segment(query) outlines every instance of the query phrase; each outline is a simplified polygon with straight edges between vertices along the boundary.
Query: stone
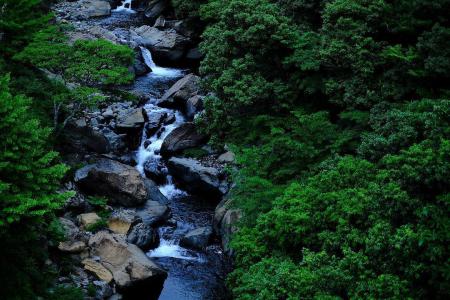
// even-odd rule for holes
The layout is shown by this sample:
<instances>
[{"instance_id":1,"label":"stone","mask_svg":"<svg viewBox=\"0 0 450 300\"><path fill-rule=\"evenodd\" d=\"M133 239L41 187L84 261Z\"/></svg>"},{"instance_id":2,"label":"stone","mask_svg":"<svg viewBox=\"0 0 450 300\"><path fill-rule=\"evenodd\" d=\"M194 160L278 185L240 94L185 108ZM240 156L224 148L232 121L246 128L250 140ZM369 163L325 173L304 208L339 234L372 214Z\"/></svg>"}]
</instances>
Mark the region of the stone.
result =
<instances>
[{"instance_id":1,"label":"stone","mask_svg":"<svg viewBox=\"0 0 450 300\"><path fill-rule=\"evenodd\" d=\"M177 128L172 131L164 140L161 147L160 151L161 155L166 156L174 155L183 151L190 148L194 148L202 145L208 140L207 136L198 132L194 124L189 122L183 124Z\"/></svg>"},{"instance_id":2,"label":"stone","mask_svg":"<svg viewBox=\"0 0 450 300\"><path fill-rule=\"evenodd\" d=\"M159 237L158 232L149 225L142 223L138 223L131 228L127 235L127 242L134 244L143 250L146 251L157 247L159 243Z\"/></svg>"},{"instance_id":3,"label":"stone","mask_svg":"<svg viewBox=\"0 0 450 300\"><path fill-rule=\"evenodd\" d=\"M144 203L152 195L148 189L146 183L138 171L132 167L110 159L100 159L98 162L84 167L76 171L75 176L75 182L81 189L89 194L99 195L107 197L110 203L115 204L119 204L126 207L138 206Z\"/></svg>"},{"instance_id":4,"label":"stone","mask_svg":"<svg viewBox=\"0 0 450 300\"><path fill-rule=\"evenodd\" d=\"M164 163L163 165L162 162L158 160L149 159L144 165L144 171L146 176L152 180L158 183L163 184L166 179L166 175Z\"/></svg>"},{"instance_id":5,"label":"stone","mask_svg":"<svg viewBox=\"0 0 450 300\"><path fill-rule=\"evenodd\" d=\"M109 283L113 280L113 276L111 272L103 265L99 262L96 261L92 259L85 259L81 262L84 266L85 270L89 271L95 274L98 278L107 283Z\"/></svg>"},{"instance_id":6,"label":"stone","mask_svg":"<svg viewBox=\"0 0 450 300\"><path fill-rule=\"evenodd\" d=\"M230 255L232 255L232 249L228 246L232 236L238 229L237 224L242 217L242 211L238 209L233 207L233 203L232 199L223 199L218 205L215 210L213 225L214 227L214 231L217 235L221 237L223 249Z\"/></svg>"},{"instance_id":7,"label":"stone","mask_svg":"<svg viewBox=\"0 0 450 300\"><path fill-rule=\"evenodd\" d=\"M111 15L111 8L110 4L106 1L94 0L90 0L82 2L82 6L79 10L79 16L83 18L83 19L88 18L107 16Z\"/></svg>"},{"instance_id":8,"label":"stone","mask_svg":"<svg viewBox=\"0 0 450 300\"><path fill-rule=\"evenodd\" d=\"M100 231L91 237L89 241L89 245L91 249L91 255L99 258L99 263L103 266L110 272L119 291L129 292L133 290L145 286L146 289L157 288L161 289L167 274L164 270L146 256L144 252L135 245L127 243L124 238L118 235L111 234L105 231Z\"/></svg>"},{"instance_id":9,"label":"stone","mask_svg":"<svg viewBox=\"0 0 450 300\"><path fill-rule=\"evenodd\" d=\"M99 299L105 299L110 297L113 295L113 291L112 289L107 282L100 280L97 280L92 282L92 283L96 288L96 298Z\"/></svg>"},{"instance_id":10,"label":"stone","mask_svg":"<svg viewBox=\"0 0 450 300\"><path fill-rule=\"evenodd\" d=\"M78 238L80 234L80 230L79 229L75 224L75 223L70 220L69 219L60 217L59 220L59 221L63 228L64 229L65 237L66 240L74 240Z\"/></svg>"},{"instance_id":11,"label":"stone","mask_svg":"<svg viewBox=\"0 0 450 300\"><path fill-rule=\"evenodd\" d=\"M147 135L147 137L150 137L154 135L161 127L163 123L167 116L166 112L153 111L155 112L150 112L148 115L148 120L146 125L145 128Z\"/></svg>"},{"instance_id":12,"label":"stone","mask_svg":"<svg viewBox=\"0 0 450 300\"><path fill-rule=\"evenodd\" d=\"M92 212L93 213L86 213L78 215L78 221L79 221L81 226L85 228L94 224L100 221L101 221L101 219L97 214Z\"/></svg>"},{"instance_id":13,"label":"stone","mask_svg":"<svg viewBox=\"0 0 450 300\"><path fill-rule=\"evenodd\" d=\"M141 218L143 223L151 226L155 226L164 222L171 218L171 213L170 208L166 205L156 201L147 201L144 207L137 211L137 215Z\"/></svg>"},{"instance_id":14,"label":"stone","mask_svg":"<svg viewBox=\"0 0 450 300\"><path fill-rule=\"evenodd\" d=\"M206 248L208 245L212 235L213 231L211 227L207 226L208 227L204 227L198 228L187 233L180 241L180 245L183 247L191 248L200 250Z\"/></svg>"},{"instance_id":15,"label":"stone","mask_svg":"<svg viewBox=\"0 0 450 300\"><path fill-rule=\"evenodd\" d=\"M135 56L134 60L133 65L134 74L137 76L142 76L150 72L151 72L151 68L145 63L141 50L138 48L139 49L135 50Z\"/></svg>"},{"instance_id":16,"label":"stone","mask_svg":"<svg viewBox=\"0 0 450 300\"><path fill-rule=\"evenodd\" d=\"M125 130L134 129L138 129L142 128L146 120L145 114L145 110L142 108L134 108L136 109L131 109L122 114L119 118L118 118L116 127L119 129Z\"/></svg>"},{"instance_id":17,"label":"stone","mask_svg":"<svg viewBox=\"0 0 450 300\"><path fill-rule=\"evenodd\" d=\"M234 163L235 161L235 154L233 152L229 151L226 152L220 155L217 159L218 162L223 163Z\"/></svg>"},{"instance_id":18,"label":"stone","mask_svg":"<svg viewBox=\"0 0 450 300\"><path fill-rule=\"evenodd\" d=\"M215 168L202 166L197 160L189 158L181 158L173 157L168 162L168 168L171 175L174 176L187 191L196 194L204 194L213 197L219 197L225 194L228 187L225 181L221 180L221 173Z\"/></svg>"},{"instance_id":19,"label":"stone","mask_svg":"<svg viewBox=\"0 0 450 300\"><path fill-rule=\"evenodd\" d=\"M189 39L177 33L175 29L161 30L155 27L151 27L146 25L131 30L131 35L132 41L141 46L151 49L154 57L155 61L164 61L172 63L179 62L183 57L190 42Z\"/></svg>"},{"instance_id":20,"label":"stone","mask_svg":"<svg viewBox=\"0 0 450 300\"><path fill-rule=\"evenodd\" d=\"M204 97L199 95L195 95L195 96L189 98L186 102L186 106L185 111L186 111L186 115L190 120L194 119L195 115L204 109L203 102Z\"/></svg>"},{"instance_id":21,"label":"stone","mask_svg":"<svg viewBox=\"0 0 450 300\"><path fill-rule=\"evenodd\" d=\"M86 245L85 242L81 241L77 241L73 242L69 241L64 241L66 242L60 242L58 246L58 249L63 252L72 253L79 253L85 250L86 249Z\"/></svg>"},{"instance_id":22,"label":"stone","mask_svg":"<svg viewBox=\"0 0 450 300\"><path fill-rule=\"evenodd\" d=\"M147 6L144 13L144 20L153 25L158 18L164 11L168 9L169 5L169 1L165 0L151 0L147 5Z\"/></svg>"},{"instance_id":23,"label":"stone","mask_svg":"<svg viewBox=\"0 0 450 300\"><path fill-rule=\"evenodd\" d=\"M158 105L162 107L175 108L179 108L184 109L185 106L188 99L198 93L200 89L199 86L200 78L194 74L189 74L179 80L168 90L165 93L157 102Z\"/></svg>"},{"instance_id":24,"label":"stone","mask_svg":"<svg viewBox=\"0 0 450 300\"><path fill-rule=\"evenodd\" d=\"M135 211L127 209L120 209L115 211L114 210L108 220L108 227L112 232L120 234L127 234L127 233L133 224L138 221L138 217L136 215Z\"/></svg>"}]
</instances>

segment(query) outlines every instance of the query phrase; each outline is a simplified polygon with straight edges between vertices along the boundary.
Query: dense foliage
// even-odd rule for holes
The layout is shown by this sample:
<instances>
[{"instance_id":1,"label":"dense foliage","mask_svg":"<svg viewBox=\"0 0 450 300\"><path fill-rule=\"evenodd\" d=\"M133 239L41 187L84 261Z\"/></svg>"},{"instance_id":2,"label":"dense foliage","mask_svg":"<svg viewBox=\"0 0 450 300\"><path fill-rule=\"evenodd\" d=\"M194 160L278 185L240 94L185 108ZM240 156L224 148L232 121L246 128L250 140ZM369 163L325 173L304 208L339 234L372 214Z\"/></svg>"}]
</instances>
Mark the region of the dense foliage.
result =
<instances>
[{"instance_id":1,"label":"dense foliage","mask_svg":"<svg viewBox=\"0 0 450 300\"><path fill-rule=\"evenodd\" d=\"M322 0L211 0L200 7L200 15L207 24L201 47L205 55L201 68L206 87L213 92L206 100L206 111L199 121L217 144L228 143L237 154L240 170L234 177L236 185L230 196L245 215L232 243L237 267L228 279L236 299L443 299L449 296L449 216L450 128L449 123L450 93L450 1ZM199 1L190 1L195 8Z\"/></svg>"},{"instance_id":2,"label":"dense foliage","mask_svg":"<svg viewBox=\"0 0 450 300\"><path fill-rule=\"evenodd\" d=\"M55 216L70 194L58 192L68 167L61 163L58 153L54 151L56 138L63 130L68 121L83 109L105 99L104 92L117 85L129 83L133 78L128 68L133 62L134 53L131 49L102 40L90 41L80 41L70 44L66 36L67 26L51 25L53 17L49 12L50 0L0 0L0 89L0 224L0 282L0 299L83 299L83 292L77 288L60 286L51 288L57 272L46 264L50 247L62 237L61 228Z\"/></svg>"}]
</instances>

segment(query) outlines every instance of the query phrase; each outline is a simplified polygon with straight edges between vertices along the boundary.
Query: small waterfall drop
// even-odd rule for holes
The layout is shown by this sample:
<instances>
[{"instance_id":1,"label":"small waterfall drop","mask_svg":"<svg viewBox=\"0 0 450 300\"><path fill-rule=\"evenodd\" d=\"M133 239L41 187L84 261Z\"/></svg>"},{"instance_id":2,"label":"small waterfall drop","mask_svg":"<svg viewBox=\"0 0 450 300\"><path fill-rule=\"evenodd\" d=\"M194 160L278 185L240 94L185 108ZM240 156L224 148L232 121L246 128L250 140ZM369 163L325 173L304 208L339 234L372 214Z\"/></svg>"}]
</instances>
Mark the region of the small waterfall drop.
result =
<instances>
[{"instance_id":1,"label":"small waterfall drop","mask_svg":"<svg viewBox=\"0 0 450 300\"><path fill-rule=\"evenodd\" d=\"M116 8L115 11L124 11L132 13L136 12L131 8L132 1L134 0L124 0L121 5Z\"/></svg>"},{"instance_id":2,"label":"small waterfall drop","mask_svg":"<svg viewBox=\"0 0 450 300\"><path fill-rule=\"evenodd\" d=\"M152 72L151 71L150 76L156 76L172 78L174 77L178 77L182 75L182 70L169 68L166 68L158 66L154 63L151 52L147 48L143 47L140 47L144 60L147 66L151 68Z\"/></svg>"}]
</instances>

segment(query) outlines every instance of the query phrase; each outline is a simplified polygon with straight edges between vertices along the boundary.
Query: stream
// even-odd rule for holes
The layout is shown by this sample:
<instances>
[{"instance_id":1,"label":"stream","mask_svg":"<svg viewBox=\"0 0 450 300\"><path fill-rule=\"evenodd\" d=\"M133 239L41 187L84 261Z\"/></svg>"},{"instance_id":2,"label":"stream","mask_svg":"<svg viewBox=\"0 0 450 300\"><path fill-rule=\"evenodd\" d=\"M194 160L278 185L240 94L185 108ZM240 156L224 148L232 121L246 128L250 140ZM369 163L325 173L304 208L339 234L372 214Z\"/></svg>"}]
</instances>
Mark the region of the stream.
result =
<instances>
[{"instance_id":1,"label":"stream","mask_svg":"<svg viewBox=\"0 0 450 300\"><path fill-rule=\"evenodd\" d=\"M181 112L175 110L159 107L155 104L157 99L179 79L188 74L189 70L166 68L156 65L149 50L141 46L141 51L146 64L151 68L152 72L136 78L131 91L145 96L148 100L144 107L148 115L155 113L164 113L175 116L174 122L164 126L153 135L148 137L144 126L140 147L134 152L137 163L136 169L145 177L144 166L149 161L160 166L166 178L159 186L160 192L169 199L167 205L171 208L173 219L170 223L159 228L160 244L156 249L151 250L146 254L168 272L168 277L165 281L161 294L156 299L165 300L223 299L228 299L224 282L229 264L217 240L203 251L196 251L184 248L179 245L180 238L191 230L205 226L212 226L214 211L217 202L202 198L193 196L176 187L165 165L164 159L158 154L165 137L173 130L185 122L185 118ZM126 0L119 7L112 11L112 16L94 21L101 25L111 28L117 33L126 32L120 25L128 22L136 24L136 14L131 8L131 0ZM151 295L148 299L155 299Z\"/></svg>"}]
</instances>

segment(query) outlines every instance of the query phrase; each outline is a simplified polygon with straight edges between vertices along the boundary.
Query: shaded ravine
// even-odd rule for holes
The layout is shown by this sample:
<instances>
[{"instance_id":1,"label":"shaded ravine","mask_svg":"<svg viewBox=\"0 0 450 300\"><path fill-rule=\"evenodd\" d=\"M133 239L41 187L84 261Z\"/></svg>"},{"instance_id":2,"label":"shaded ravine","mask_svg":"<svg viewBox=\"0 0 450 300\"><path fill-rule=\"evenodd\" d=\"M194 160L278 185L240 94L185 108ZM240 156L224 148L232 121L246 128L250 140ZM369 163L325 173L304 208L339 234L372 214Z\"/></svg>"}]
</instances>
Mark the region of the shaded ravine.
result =
<instances>
[{"instance_id":1,"label":"shaded ravine","mask_svg":"<svg viewBox=\"0 0 450 300\"><path fill-rule=\"evenodd\" d=\"M147 75L137 79L134 87L142 92L143 87L148 87L149 99L144 107L148 115L156 113L163 113L175 116L175 121L171 124L164 126L153 135L147 136L144 126L141 143L136 153L138 171L145 177L144 164L150 161L160 167L165 176L165 181L159 187L160 191L167 197L169 206L172 212L173 218L171 225L159 227L160 239L159 247L148 252L147 255L167 270L169 274L159 298L163 300L182 299L225 299L225 288L223 283L226 267L226 259L219 245L215 244L210 246L203 252L182 248L179 244L181 237L189 231L199 227L212 225L213 214L216 203L209 200L191 196L175 186L159 153L163 141L170 132L185 122L185 118L179 111L158 107L155 103L165 90L186 72L180 70L159 67L155 64L148 49L141 48L146 63L153 71Z\"/></svg>"}]
</instances>

